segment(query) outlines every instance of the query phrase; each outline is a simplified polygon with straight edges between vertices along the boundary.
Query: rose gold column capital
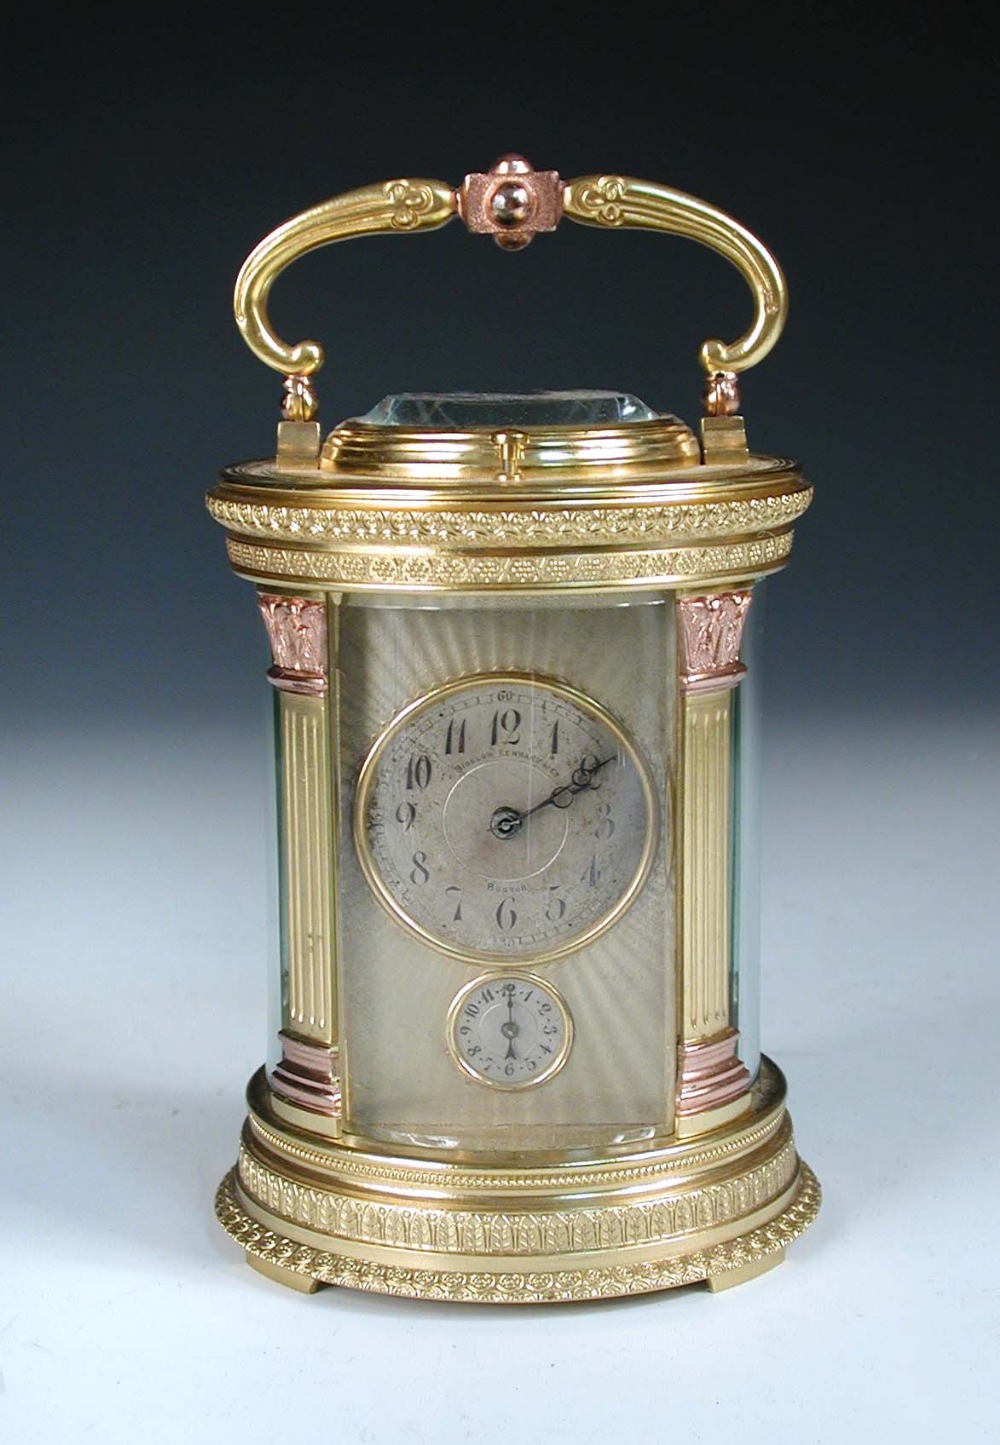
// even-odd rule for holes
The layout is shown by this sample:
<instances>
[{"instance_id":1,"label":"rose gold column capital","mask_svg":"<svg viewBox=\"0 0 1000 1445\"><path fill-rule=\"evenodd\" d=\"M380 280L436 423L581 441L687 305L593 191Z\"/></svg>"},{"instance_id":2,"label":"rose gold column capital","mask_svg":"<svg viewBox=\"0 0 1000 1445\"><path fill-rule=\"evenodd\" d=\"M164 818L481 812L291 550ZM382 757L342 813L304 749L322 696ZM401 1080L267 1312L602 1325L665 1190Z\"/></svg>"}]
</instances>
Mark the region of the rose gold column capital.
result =
<instances>
[{"instance_id":1,"label":"rose gold column capital","mask_svg":"<svg viewBox=\"0 0 1000 1445\"><path fill-rule=\"evenodd\" d=\"M736 1056L739 1035L736 1029L728 1029L710 1038L682 1044L679 1050L676 1113L683 1117L719 1107L739 1097L750 1087L750 1075L745 1066Z\"/></svg>"},{"instance_id":2,"label":"rose gold column capital","mask_svg":"<svg viewBox=\"0 0 1000 1445\"><path fill-rule=\"evenodd\" d=\"M326 608L322 601L278 595L260 594L258 602L271 647L274 664L268 671L268 678L275 687L281 690L323 697L327 690L326 665Z\"/></svg>"},{"instance_id":3,"label":"rose gold column capital","mask_svg":"<svg viewBox=\"0 0 1000 1445\"><path fill-rule=\"evenodd\" d=\"M290 1102L334 1118L341 1116L341 1090L339 1074L339 1053L335 1047L309 1042L281 1031L279 1035L282 1044L283 1058L270 1075L271 1086L276 1093Z\"/></svg>"},{"instance_id":4,"label":"rose gold column capital","mask_svg":"<svg viewBox=\"0 0 1000 1445\"><path fill-rule=\"evenodd\" d=\"M686 692L723 690L737 685L746 670L738 658L744 626L752 595L750 591L678 597L678 611L682 686Z\"/></svg>"}]
</instances>

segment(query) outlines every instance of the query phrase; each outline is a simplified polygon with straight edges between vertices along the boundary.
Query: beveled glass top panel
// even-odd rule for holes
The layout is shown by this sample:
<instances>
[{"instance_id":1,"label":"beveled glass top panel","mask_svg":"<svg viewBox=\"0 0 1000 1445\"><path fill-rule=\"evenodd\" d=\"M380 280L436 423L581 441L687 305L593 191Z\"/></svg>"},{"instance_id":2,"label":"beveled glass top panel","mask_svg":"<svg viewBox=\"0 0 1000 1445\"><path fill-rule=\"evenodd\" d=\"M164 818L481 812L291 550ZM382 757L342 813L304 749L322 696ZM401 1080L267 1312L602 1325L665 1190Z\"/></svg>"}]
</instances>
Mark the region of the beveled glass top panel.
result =
<instances>
[{"instance_id":1,"label":"beveled glass top panel","mask_svg":"<svg viewBox=\"0 0 1000 1445\"><path fill-rule=\"evenodd\" d=\"M601 390L541 390L524 392L409 392L386 396L357 421L370 426L431 430L466 430L483 427L519 427L530 428L616 426L631 422L655 420L658 414L632 394Z\"/></svg>"}]
</instances>

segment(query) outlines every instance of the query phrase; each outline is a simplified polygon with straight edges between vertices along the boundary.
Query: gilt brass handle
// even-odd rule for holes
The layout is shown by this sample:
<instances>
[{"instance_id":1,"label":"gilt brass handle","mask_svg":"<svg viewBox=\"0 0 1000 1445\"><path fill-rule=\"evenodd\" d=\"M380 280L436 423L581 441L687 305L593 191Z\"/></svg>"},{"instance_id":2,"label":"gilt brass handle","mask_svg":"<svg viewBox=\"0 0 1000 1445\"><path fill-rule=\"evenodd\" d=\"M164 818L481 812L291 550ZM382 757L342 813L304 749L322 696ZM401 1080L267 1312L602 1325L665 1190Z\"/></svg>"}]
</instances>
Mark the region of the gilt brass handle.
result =
<instances>
[{"instance_id":1,"label":"gilt brass handle","mask_svg":"<svg viewBox=\"0 0 1000 1445\"><path fill-rule=\"evenodd\" d=\"M730 216L696 197L650 182L622 175L585 176L564 184L564 213L578 223L611 228L636 227L689 237L713 249L735 265L748 284L754 297L755 315L750 330L730 345L715 338L704 341L698 356L707 374L743 371L759 363L778 341L787 315L787 289L784 276L774 256L756 237Z\"/></svg>"},{"instance_id":2,"label":"gilt brass handle","mask_svg":"<svg viewBox=\"0 0 1000 1445\"><path fill-rule=\"evenodd\" d=\"M357 236L438 229L459 213L471 231L490 233L507 249L519 249L541 231L553 230L563 215L581 224L610 228L635 227L690 237L720 253L740 271L753 293L755 313L751 328L731 345L711 338L700 347L700 362L711 379L748 369L766 356L781 335L787 311L787 290L777 260L746 228L720 210L692 196L646 181L618 175L590 175L564 183L555 171L536 171L520 157L506 157L486 173L471 174L457 191L437 180L398 179L348 192L301 213L274 230L250 254L239 273L234 298L236 321L246 342L260 360L284 374L303 394L309 391L305 381L323 365L324 349L309 339L289 346L272 329L267 309L271 286L283 270L298 258L323 245Z\"/></svg>"},{"instance_id":3,"label":"gilt brass handle","mask_svg":"<svg viewBox=\"0 0 1000 1445\"><path fill-rule=\"evenodd\" d=\"M409 233L441 227L456 214L455 190L441 182L421 179L400 179L358 189L325 201L282 224L261 241L245 260L237 279L234 297L235 320L248 346L261 361L286 375L311 376L324 364L324 350L318 342L307 340L289 346L273 331L266 306L273 283L288 265L318 247L353 237L386 233Z\"/></svg>"}]
</instances>

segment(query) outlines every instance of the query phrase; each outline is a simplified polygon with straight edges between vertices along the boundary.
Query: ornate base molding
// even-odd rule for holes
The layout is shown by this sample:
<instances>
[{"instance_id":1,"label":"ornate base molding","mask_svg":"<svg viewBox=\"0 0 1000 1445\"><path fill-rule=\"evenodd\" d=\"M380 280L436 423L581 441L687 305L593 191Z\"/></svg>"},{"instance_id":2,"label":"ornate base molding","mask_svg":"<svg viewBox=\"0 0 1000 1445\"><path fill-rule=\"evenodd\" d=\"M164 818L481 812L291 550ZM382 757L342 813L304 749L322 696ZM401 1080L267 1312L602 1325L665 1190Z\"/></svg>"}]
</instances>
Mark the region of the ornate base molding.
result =
<instances>
[{"instance_id":1,"label":"ornate base molding","mask_svg":"<svg viewBox=\"0 0 1000 1445\"><path fill-rule=\"evenodd\" d=\"M600 1298L652 1291L705 1280L716 1289L767 1269L814 1218L821 1200L817 1183L795 1151L780 1072L765 1060L744 1116L711 1133L627 1155L511 1157L510 1162L390 1154L373 1146L323 1137L282 1117L262 1072L250 1084L250 1110L238 1166L221 1184L215 1207L221 1223L264 1274L301 1288L306 1281L433 1299L514 1302Z\"/></svg>"},{"instance_id":2,"label":"ornate base molding","mask_svg":"<svg viewBox=\"0 0 1000 1445\"><path fill-rule=\"evenodd\" d=\"M767 1225L710 1248L662 1261L592 1268L499 1273L481 1269L455 1271L409 1267L359 1259L304 1245L260 1225L240 1204L235 1169L225 1176L217 1192L215 1207L218 1220L234 1240L244 1248L249 1262L270 1278L308 1293L320 1285L334 1285L401 1297L473 1303L535 1303L591 1300L652 1292L703 1282L715 1291L745 1282L781 1262L786 1245L796 1239L816 1217L822 1200L818 1181L806 1164L800 1163L795 1189L788 1205Z\"/></svg>"}]
</instances>

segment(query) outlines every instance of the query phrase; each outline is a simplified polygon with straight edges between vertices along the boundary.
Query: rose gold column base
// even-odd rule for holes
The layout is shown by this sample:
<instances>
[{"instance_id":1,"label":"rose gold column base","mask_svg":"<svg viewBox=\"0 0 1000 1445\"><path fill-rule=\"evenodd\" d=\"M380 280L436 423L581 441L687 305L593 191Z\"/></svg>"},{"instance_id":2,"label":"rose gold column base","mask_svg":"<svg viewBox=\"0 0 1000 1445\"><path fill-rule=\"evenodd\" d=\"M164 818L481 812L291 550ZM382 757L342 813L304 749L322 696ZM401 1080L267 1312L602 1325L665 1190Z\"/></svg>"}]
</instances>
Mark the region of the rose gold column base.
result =
<instances>
[{"instance_id":1,"label":"rose gold column base","mask_svg":"<svg viewBox=\"0 0 1000 1445\"><path fill-rule=\"evenodd\" d=\"M279 1034L282 1044L283 1058L270 1075L271 1086L275 1093L292 1103L328 1117L339 1119L341 1112L341 1093L337 1050L327 1045L303 1040L284 1032Z\"/></svg>"},{"instance_id":2,"label":"rose gold column base","mask_svg":"<svg viewBox=\"0 0 1000 1445\"><path fill-rule=\"evenodd\" d=\"M680 1046L676 1112L679 1117L700 1114L707 1110L713 1110L738 1098L749 1090L751 1082L748 1070L736 1056L739 1035L737 1030L729 1028L709 1038L684 1043Z\"/></svg>"}]
</instances>

